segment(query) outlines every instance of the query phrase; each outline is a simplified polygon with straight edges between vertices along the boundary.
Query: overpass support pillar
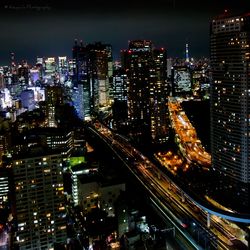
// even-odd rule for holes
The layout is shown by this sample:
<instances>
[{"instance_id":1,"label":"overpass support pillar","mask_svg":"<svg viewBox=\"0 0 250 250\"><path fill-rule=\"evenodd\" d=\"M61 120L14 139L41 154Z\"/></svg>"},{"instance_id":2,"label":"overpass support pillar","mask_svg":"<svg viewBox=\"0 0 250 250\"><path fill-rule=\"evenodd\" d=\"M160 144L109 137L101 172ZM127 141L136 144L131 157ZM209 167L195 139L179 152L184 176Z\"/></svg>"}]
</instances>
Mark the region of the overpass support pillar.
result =
<instances>
[{"instance_id":1,"label":"overpass support pillar","mask_svg":"<svg viewBox=\"0 0 250 250\"><path fill-rule=\"evenodd\" d=\"M210 228L211 224L211 217L210 219L211 216L208 212L207 214L207 227Z\"/></svg>"}]
</instances>

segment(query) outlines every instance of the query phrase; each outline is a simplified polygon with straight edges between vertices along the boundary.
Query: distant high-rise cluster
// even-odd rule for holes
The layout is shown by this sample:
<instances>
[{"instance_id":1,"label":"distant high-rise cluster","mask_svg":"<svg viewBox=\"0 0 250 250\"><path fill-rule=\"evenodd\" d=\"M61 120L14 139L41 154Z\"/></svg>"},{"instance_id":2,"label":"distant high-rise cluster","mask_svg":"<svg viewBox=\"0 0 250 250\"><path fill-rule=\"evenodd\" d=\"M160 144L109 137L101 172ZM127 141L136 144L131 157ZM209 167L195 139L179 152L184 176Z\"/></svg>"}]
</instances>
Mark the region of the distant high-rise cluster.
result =
<instances>
[{"instance_id":1,"label":"distant high-rise cluster","mask_svg":"<svg viewBox=\"0 0 250 250\"><path fill-rule=\"evenodd\" d=\"M30 65L24 60L17 62L14 52L10 56L10 65L0 67L0 109L5 113L5 117L14 122L18 116L24 112L40 108L43 102L47 102L45 126L56 127L60 121L56 120L55 110L59 103L48 101L52 93L51 89L61 89L63 99L59 104L68 103L74 107L79 118L86 122L95 117L106 117L112 108L115 125L130 123L134 128L136 134L136 127L141 125L145 127L151 139L156 142L164 142L167 137L167 129L165 120L166 112L164 112L167 95L186 96L194 96L198 99L208 95L208 80L207 73L208 65L206 60L195 61L189 55L189 48L186 44L186 57L182 59L167 58L166 49L156 49L151 41L143 40L129 41L129 48L121 51L121 61L113 62L112 45L99 42L91 44L85 44L76 40L72 49L72 59L65 56L53 57L37 57L35 65Z\"/></svg>"},{"instance_id":2,"label":"distant high-rise cluster","mask_svg":"<svg viewBox=\"0 0 250 250\"><path fill-rule=\"evenodd\" d=\"M115 215L115 204L120 192L125 190L124 183L103 187L99 184L98 169L94 162L92 166L86 167L88 163L85 158L86 148L84 129L83 125L98 119L108 123L115 131L126 131L131 140L147 145L167 143L169 139L168 102L168 96L194 97L198 99L207 98L208 82L208 61L202 59L197 61L189 57L188 45L186 48L186 57L181 59L167 58L167 50L163 48L156 48L150 40L137 40L129 41L128 48L121 51L121 60L113 61L112 48L110 44L99 42L88 44L75 40L72 49L72 57L61 56L37 57L34 66L24 60L17 62L15 54L11 52L9 65L0 66L0 202L0 209L6 209L12 214L15 233L12 242L21 249L54 249L57 244L65 246L67 239L66 204L66 194L72 195L74 205L81 205L87 212L94 207L103 209L111 216ZM85 184L85 179L92 175L96 178L93 191L93 185ZM123 230L128 228L127 213L123 213ZM68 182L64 179L67 174L71 175ZM91 191L85 190L86 186L91 187Z\"/></svg>"},{"instance_id":3,"label":"distant high-rise cluster","mask_svg":"<svg viewBox=\"0 0 250 250\"><path fill-rule=\"evenodd\" d=\"M211 89L211 140L212 162L212 167L225 177L230 182L224 185L224 189L233 188L237 198L239 196L243 206L250 204L249 190L250 178L250 137L250 93L249 82L250 60L250 15L248 14L237 16L230 16L226 12L225 14L211 21L211 34L210 38L211 46L211 61L212 75L213 79Z\"/></svg>"}]
</instances>

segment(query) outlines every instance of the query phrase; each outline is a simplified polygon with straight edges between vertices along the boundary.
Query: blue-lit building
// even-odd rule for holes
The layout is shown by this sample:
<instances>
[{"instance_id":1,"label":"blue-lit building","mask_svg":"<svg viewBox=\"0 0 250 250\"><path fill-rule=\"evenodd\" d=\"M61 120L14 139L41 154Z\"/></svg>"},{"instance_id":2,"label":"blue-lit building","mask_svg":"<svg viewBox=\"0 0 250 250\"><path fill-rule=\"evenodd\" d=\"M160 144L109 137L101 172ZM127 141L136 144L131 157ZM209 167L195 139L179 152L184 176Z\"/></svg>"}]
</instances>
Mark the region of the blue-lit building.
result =
<instances>
[{"instance_id":1,"label":"blue-lit building","mask_svg":"<svg viewBox=\"0 0 250 250\"><path fill-rule=\"evenodd\" d=\"M27 90L22 91L20 97L22 105L22 107L28 110L28 111L32 111L35 107L35 102L34 91L32 90L27 89Z\"/></svg>"},{"instance_id":2,"label":"blue-lit building","mask_svg":"<svg viewBox=\"0 0 250 250\"><path fill-rule=\"evenodd\" d=\"M112 63L112 50L111 46L107 44L103 44L99 42L93 44L89 44L85 46L82 42L78 43L76 39L73 49L73 60L71 65L73 72L73 82L75 87L78 88L79 100L77 101L78 105L79 115L81 117L85 120L89 120L93 115L97 115L102 109L110 105L112 101L110 95L111 91L112 77L113 72ZM79 104L83 105L80 108Z\"/></svg>"},{"instance_id":3,"label":"blue-lit building","mask_svg":"<svg viewBox=\"0 0 250 250\"><path fill-rule=\"evenodd\" d=\"M73 59L69 64L70 68L70 74L74 73L73 74L72 77L74 88L75 86L74 97L74 104L76 108L79 117L84 120L88 120L91 116L91 109L90 111L91 105L91 96L90 94L91 88L88 76L88 55L85 47L81 41L79 44L77 40L75 40L75 43L72 49ZM77 92L77 96L75 95Z\"/></svg>"}]
</instances>

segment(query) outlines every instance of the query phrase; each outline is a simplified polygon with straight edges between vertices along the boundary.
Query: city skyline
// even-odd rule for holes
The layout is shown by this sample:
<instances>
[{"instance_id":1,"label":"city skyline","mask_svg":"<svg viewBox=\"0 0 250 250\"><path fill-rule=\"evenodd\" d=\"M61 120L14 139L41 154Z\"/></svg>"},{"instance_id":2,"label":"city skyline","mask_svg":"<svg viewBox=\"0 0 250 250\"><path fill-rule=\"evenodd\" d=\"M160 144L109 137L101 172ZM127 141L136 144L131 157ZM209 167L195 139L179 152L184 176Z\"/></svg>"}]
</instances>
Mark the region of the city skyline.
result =
<instances>
[{"instance_id":1,"label":"city skyline","mask_svg":"<svg viewBox=\"0 0 250 250\"><path fill-rule=\"evenodd\" d=\"M1 48L0 65L7 65L10 61L10 53L14 51L17 61L24 59L31 63L35 63L36 57L49 56L60 56L65 55L72 58L71 47L75 39L82 40L85 44L99 41L111 44L113 49L114 59L120 59L120 50L126 48L130 40L143 39L152 40L156 47L166 47L169 57L184 57L186 41L190 44L190 57L209 57L209 20L223 12L225 8L233 12L240 12L245 11L250 8L250 4L246 1L242 0L238 1L237 4L233 1L221 1L217 3L214 1L203 1L202 6L191 0L187 3L182 3L179 1L164 1L158 0L152 5L147 5L140 1L133 3L129 1L119 6L113 2L103 4L97 0L87 4L78 4L73 1L70 6L66 1L60 2L60 6L56 1L45 1L42 3L34 1L25 1L21 4L15 1L9 1L1 4L1 15L0 20L2 24L2 31L0 36L1 42Z\"/></svg>"},{"instance_id":2,"label":"city skyline","mask_svg":"<svg viewBox=\"0 0 250 250\"><path fill-rule=\"evenodd\" d=\"M169 246L173 249L235 250L249 249L250 211L250 149L249 75L250 61L250 0L206 1L198 4L193 1L170 0L111 2L93 0L87 3L61 0L60 5L54 0L4 0L0 4L1 41L0 60L0 249L37 249L41 250L92 249L165 249Z\"/></svg>"}]
</instances>

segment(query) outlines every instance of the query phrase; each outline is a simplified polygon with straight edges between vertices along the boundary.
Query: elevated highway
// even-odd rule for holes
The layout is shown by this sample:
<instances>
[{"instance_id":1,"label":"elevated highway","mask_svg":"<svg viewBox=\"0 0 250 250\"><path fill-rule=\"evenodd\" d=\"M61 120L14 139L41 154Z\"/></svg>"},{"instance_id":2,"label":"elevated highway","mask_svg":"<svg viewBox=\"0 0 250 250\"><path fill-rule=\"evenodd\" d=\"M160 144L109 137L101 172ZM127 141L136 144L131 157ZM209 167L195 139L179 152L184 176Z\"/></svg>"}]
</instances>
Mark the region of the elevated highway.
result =
<instances>
[{"instance_id":1,"label":"elevated highway","mask_svg":"<svg viewBox=\"0 0 250 250\"><path fill-rule=\"evenodd\" d=\"M212 249L237 249L234 245L234 239L243 240L246 247L247 242L245 241L246 233L242 231L236 235L230 230L228 230L228 223L223 220L226 220L250 224L250 216L229 212L214 206L190 193L177 185L159 169L135 148L123 137L113 132L108 128L97 122L93 125L88 126L88 130L103 141L123 162L127 167L150 194L152 201L158 209L167 217L171 216L171 221L182 235L183 241L188 243L194 249L205 249L209 247ZM201 235L203 235L203 241L201 242Z\"/></svg>"}]
</instances>

